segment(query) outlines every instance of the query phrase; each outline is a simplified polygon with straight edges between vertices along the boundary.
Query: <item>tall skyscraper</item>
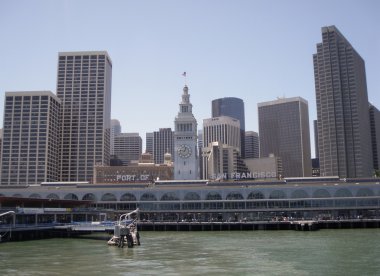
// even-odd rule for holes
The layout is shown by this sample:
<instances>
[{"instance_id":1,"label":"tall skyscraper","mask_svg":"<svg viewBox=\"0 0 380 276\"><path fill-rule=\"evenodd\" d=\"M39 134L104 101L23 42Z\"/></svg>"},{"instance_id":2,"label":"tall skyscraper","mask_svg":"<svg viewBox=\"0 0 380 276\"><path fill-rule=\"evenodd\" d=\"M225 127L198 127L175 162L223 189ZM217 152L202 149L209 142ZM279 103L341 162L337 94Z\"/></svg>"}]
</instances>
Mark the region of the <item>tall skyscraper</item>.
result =
<instances>
[{"instance_id":1,"label":"tall skyscraper","mask_svg":"<svg viewBox=\"0 0 380 276\"><path fill-rule=\"evenodd\" d=\"M318 139L320 166L320 176L361 177L367 177L372 175L372 154L368 106L368 100L366 83L365 64L361 57L335 26L322 27L322 43L317 43L317 53L313 55L316 96L318 123Z\"/></svg>"},{"instance_id":2,"label":"tall skyscraper","mask_svg":"<svg viewBox=\"0 0 380 276\"><path fill-rule=\"evenodd\" d=\"M375 170L379 170L380 168L379 160L380 150L380 111L374 106L370 104L369 110L370 116L371 137L372 144L373 160L373 166Z\"/></svg>"},{"instance_id":3,"label":"tall skyscraper","mask_svg":"<svg viewBox=\"0 0 380 276\"><path fill-rule=\"evenodd\" d=\"M240 144L240 153L242 158L245 158L245 119L244 104L243 100L238 98L232 97L227 97L223 98L216 99L212 101L212 117L228 116L239 120L240 126L240 135L241 139Z\"/></svg>"},{"instance_id":4,"label":"tall skyscraper","mask_svg":"<svg viewBox=\"0 0 380 276\"><path fill-rule=\"evenodd\" d=\"M114 155L115 155L117 159L121 160L123 165L128 165L133 161L137 161L139 160L142 153L142 139L139 135L138 133L122 133L115 136L114 141Z\"/></svg>"},{"instance_id":5,"label":"tall skyscraper","mask_svg":"<svg viewBox=\"0 0 380 276\"><path fill-rule=\"evenodd\" d=\"M192 112L192 105L190 101L190 95L188 92L188 88L186 85L183 89L182 100L179 105L179 111L174 121L175 126L174 137L174 147L175 151L174 162L174 179L179 180L191 180L198 179L198 163L197 140L197 122Z\"/></svg>"},{"instance_id":6,"label":"tall skyscraper","mask_svg":"<svg viewBox=\"0 0 380 276\"><path fill-rule=\"evenodd\" d=\"M272 154L281 158L283 169L283 177L307 177L311 176L311 168L310 137L309 126L308 105L307 101L300 97L293 98L284 98L272 101L260 103L258 104L260 152L260 157L268 157Z\"/></svg>"},{"instance_id":7,"label":"tall skyscraper","mask_svg":"<svg viewBox=\"0 0 380 276\"><path fill-rule=\"evenodd\" d=\"M226 116L217 117L203 120L203 142L204 148L209 147L211 143L216 142L222 142L220 143L236 148L240 155L240 144L241 140L240 133L241 135L240 129L240 125L239 120L231 117Z\"/></svg>"},{"instance_id":8,"label":"tall skyscraper","mask_svg":"<svg viewBox=\"0 0 380 276\"><path fill-rule=\"evenodd\" d=\"M57 96L62 100L62 140L60 152L60 161L61 181L92 181L94 165L109 165L110 157L110 130L112 62L106 51L98 51L96 52L69 52L59 53L57 91Z\"/></svg>"},{"instance_id":9,"label":"tall skyscraper","mask_svg":"<svg viewBox=\"0 0 380 276\"><path fill-rule=\"evenodd\" d=\"M115 119L112 119L111 122L110 139L110 154L112 155L116 154L114 152L114 138L121 133L121 126L119 120Z\"/></svg>"},{"instance_id":10,"label":"tall skyscraper","mask_svg":"<svg viewBox=\"0 0 380 276\"><path fill-rule=\"evenodd\" d=\"M154 160L155 164L164 164L164 157L165 153L170 153L173 159L174 155L174 132L170 129L172 128L161 128L157 131L153 132L153 144L154 142L153 148L154 154L153 152Z\"/></svg>"},{"instance_id":11,"label":"tall skyscraper","mask_svg":"<svg viewBox=\"0 0 380 276\"><path fill-rule=\"evenodd\" d=\"M251 131L246 131L245 134L245 158L259 158L259 136L257 132Z\"/></svg>"},{"instance_id":12,"label":"tall skyscraper","mask_svg":"<svg viewBox=\"0 0 380 276\"><path fill-rule=\"evenodd\" d=\"M1 168L1 185L20 185L37 184L48 181L57 181L59 173L58 161L60 118L59 119L61 101L50 91L38 91L34 92L6 92L5 98L3 137Z\"/></svg>"},{"instance_id":13,"label":"tall skyscraper","mask_svg":"<svg viewBox=\"0 0 380 276\"><path fill-rule=\"evenodd\" d=\"M150 153L153 154L154 150L153 151L154 139L154 133L152 132L148 132L150 133L146 133L146 147L145 151L146 153Z\"/></svg>"}]
</instances>

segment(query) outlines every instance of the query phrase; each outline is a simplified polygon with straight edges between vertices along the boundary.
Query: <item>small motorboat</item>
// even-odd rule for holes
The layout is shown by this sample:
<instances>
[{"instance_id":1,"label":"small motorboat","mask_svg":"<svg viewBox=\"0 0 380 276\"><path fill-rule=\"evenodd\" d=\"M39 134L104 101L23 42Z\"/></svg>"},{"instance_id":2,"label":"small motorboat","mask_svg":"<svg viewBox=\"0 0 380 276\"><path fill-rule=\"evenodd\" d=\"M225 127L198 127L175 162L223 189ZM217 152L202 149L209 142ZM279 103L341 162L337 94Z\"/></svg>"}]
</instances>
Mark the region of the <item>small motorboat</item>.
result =
<instances>
[{"instance_id":1,"label":"small motorboat","mask_svg":"<svg viewBox=\"0 0 380 276\"><path fill-rule=\"evenodd\" d=\"M129 249L136 245L140 245L140 237L137 228L137 219L131 219L131 215L139 213L139 208L131 212L121 215L114 229L114 234L112 238L108 241L108 245L118 246L122 248L126 243Z\"/></svg>"}]
</instances>

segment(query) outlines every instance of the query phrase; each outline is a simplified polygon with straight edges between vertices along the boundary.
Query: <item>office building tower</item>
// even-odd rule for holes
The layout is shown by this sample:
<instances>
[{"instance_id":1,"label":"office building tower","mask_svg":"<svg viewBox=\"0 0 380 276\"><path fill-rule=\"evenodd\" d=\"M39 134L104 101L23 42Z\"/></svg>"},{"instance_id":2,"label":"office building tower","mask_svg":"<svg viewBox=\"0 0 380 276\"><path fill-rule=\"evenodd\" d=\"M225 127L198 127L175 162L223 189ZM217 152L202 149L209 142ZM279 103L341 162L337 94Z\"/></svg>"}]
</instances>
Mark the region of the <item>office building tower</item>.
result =
<instances>
[{"instance_id":1,"label":"office building tower","mask_svg":"<svg viewBox=\"0 0 380 276\"><path fill-rule=\"evenodd\" d=\"M198 173L198 163L197 140L197 122L192 112L192 105L190 101L190 95L188 92L188 87L185 85L183 89L182 99L179 105L179 111L174 121L175 128L174 135L174 180L194 180L199 178Z\"/></svg>"},{"instance_id":2,"label":"office building tower","mask_svg":"<svg viewBox=\"0 0 380 276\"><path fill-rule=\"evenodd\" d=\"M222 98L216 99L212 101L212 117L215 118L215 117L228 116L239 120L240 126L240 136L241 138L239 151L242 158L245 158L245 119L244 104L243 100L238 98L232 97L226 97Z\"/></svg>"},{"instance_id":3,"label":"office building tower","mask_svg":"<svg viewBox=\"0 0 380 276\"><path fill-rule=\"evenodd\" d=\"M203 160L202 156L203 142L203 130L201 129L199 130L198 131L198 173L200 178L202 177L203 173Z\"/></svg>"},{"instance_id":4,"label":"office building tower","mask_svg":"<svg viewBox=\"0 0 380 276\"><path fill-rule=\"evenodd\" d=\"M375 170L379 170L380 168L379 164L380 146L380 111L374 106L370 104L369 110L370 118L371 139L372 144L373 162L373 166Z\"/></svg>"},{"instance_id":5,"label":"office building tower","mask_svg":"<svg viewBox=\"0 0 380 276\"><path fill-rule=\"evenodd\" d=\"M367 177L372 175L372 154L368 105L365 68L364 61L352 46L335 26L322 27L322 43L317 43L317 53L313 55L318 125L318 138L320 169L320 176L339 176L343 178L351 177Z\"/></svg>"},{"instance_id":6,"label":"office building tower","mask_svg":"<svg viewBox=\"0 0 380 276\"><path fill-rule=\"evenodd\" d=\"M154 150L153 151L154 139L154 133L152 132L148 132L150 133L146 133L146 147L145 151L146 153L150 153L153 154Z\"/></svg>"},{"instance_id":7,"label":"office building tower","mask_svg":"<svg viewBox=\"0 0 380 276\"><path fill-rule=\"evenodd\" d=\"M164 164L164 156L166 153L170 153L174 158L174 132L170 129L172 128L161 128L157 131L153 132L153 151L154 160L155 164Z\"/></svg>"},{"instance_id":8,"label":"office building tower","mask_svg":"<svg viewBox=\"0 0 380 276\"><path fill-rule=\"evenodd\" d=\"M1 156L2 142L3 132L1 128L0 131L0 164L1 162ZM1 175L1 171L0 173Z\"/></svg>"},{"instance_id":9,"label":"office building tower","mask_svg":"<svg viewBox=\"0 0 380 276\"><path fill-rule=\"evenodd\" d=\"M94 165L109 165L110 161L110 130L112 62L106 51L100 51L98 52L69 52L59 53L58 70L57 95L62 100L62 140L60 152L60 181L92 181Z\"/></svg>"},{"instance_id":10,"label":"office building tower","mask_svg":"<svg viewBox=\"0 0 380 276\"><path fill-rule=\"evenodd\" d=\"M110 154L112 155L116 154L114 152L114 138L121 133L121 126L119 120L115 119L112 119L111 122L110 139Z\"/></svg>"},{"instance_id":11,"label":"office building tower","mask_svg":"<svg viewBox=\"0 0 380 276\"><path fill-rule=\"evenodd\" d=\"M5 97L3 137L1 165L1 185L22 185L37 184L48 181L57 181L59 176L58 158L60 125L60 109L61 101L51 91L38 91L34 92L6 92Z\"/></svg>"},{"instance_id":12,"label":"office building tower","mask_svg":"<svg viewBox=\"0 0 380 276\"><path fill-rule=\"evenodd\" d=\"M240 125L239 120L226 116L217 117L203 120L203 143L204 147L209 146L213 142L221 142L226 145L234 147L238 150L240 155L240 144L241 140L240 133Z\"/></svg>"},{"instance_id":13,"label":"office building tower","mask_svg":"<svg viewBox=\"0 0 380 276\"><path fill-rule=\"evenodd\" d=\"M315 156L318 160L319 159L319 155L318 138L318 121L316 120L313 121L314 132L314 136L315 152Z\"/></svg>"},{"instance_id":14,"label":"office building tower","mask_svg":"<svg viewBox=\"0 0 380 276\"><path fill-rule=\"evenodd\" d=\"M121 160L123 166L129 165L133 161L138 162L142 153L142 139L138 133L122 133L114 137L114 143L115 155L116 159Z\"/></svg>"},{"instance_id":15,"label":"office building tower","mask_svg":"<svg viewBox=\"0 0 380 276\"><path fill-rule=\"evenodd\" d=\"M251 131L246 131L245 134L245 159L252 158L259 158L259 137L257 132Z\"/></svg>"},{"instance_id":16,"label":"office building tower","mask_svg":"<svg viewBox=\"0 0 380 276\"><path fill-rule=\"evenodd\" d=\"M311 176L311 162L308 105L307 101L300 97L282 98L277 100L260 103L258 105L260 152L260 157L269 157L272 153L276 157L280 157L282 162L283 177L307 177Z\"/></svg>"}]
</instances>

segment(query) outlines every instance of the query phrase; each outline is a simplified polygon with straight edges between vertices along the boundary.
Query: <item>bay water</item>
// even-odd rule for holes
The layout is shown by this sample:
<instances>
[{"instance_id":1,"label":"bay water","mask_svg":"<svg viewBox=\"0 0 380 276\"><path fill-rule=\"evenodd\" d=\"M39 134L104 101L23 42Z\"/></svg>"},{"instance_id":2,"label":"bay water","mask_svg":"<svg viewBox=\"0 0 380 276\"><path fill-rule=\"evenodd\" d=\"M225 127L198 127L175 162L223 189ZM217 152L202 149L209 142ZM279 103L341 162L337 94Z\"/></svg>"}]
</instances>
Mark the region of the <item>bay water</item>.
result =
<instances>
[{"instance_id":1,"label":"bay water","mask_svg":"<svg viewBox=\"0 0 380 276\"><path fill-rule=\"evenodd\" d=\"M141 245L133 248L108 246L106 240L92 239L51 239L28 241L0 243L0 275L380 275L380 229L354 229L352 230L323 230L312 232L282 231L186 232L141 232Z\"/></svg>"}]
</instances>

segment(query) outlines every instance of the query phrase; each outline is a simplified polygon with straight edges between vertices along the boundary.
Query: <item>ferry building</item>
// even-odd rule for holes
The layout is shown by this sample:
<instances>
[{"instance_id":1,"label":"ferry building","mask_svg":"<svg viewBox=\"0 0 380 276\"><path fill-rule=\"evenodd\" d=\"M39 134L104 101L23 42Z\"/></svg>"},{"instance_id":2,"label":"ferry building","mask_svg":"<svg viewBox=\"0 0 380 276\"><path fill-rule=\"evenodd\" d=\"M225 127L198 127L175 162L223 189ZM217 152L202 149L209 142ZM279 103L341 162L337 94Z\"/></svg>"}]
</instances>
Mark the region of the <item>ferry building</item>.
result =
<instances>
[{"instance_id":1,"label":"ferry building","mask_svg":"<svg viewBox=\"0 0 380 276\"><path fill-rule=\"evenodd\" d=\"M220 181L211 182L204 180L179 180L147 182L123 184L91 184L82 182L76 183L71 182L63 183L43 183L39 185L33 185L8 187L0 186L0 197L35 198L57 200L82 200L91 201L90 206L95 210L109 210L118 213L122 213L140 208L140 220L159 221L180 221L184 220L201 221L255 221L270 220L276 217L299 219L325 219L380 218L380 180L375 178L369 179L340 179L336 177L324 177L322 178L290 178L281 180L261 181Z\"/></svg>"}]
</instances>

